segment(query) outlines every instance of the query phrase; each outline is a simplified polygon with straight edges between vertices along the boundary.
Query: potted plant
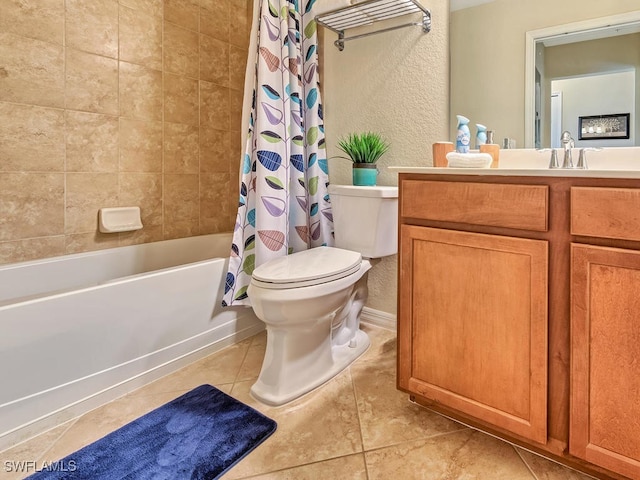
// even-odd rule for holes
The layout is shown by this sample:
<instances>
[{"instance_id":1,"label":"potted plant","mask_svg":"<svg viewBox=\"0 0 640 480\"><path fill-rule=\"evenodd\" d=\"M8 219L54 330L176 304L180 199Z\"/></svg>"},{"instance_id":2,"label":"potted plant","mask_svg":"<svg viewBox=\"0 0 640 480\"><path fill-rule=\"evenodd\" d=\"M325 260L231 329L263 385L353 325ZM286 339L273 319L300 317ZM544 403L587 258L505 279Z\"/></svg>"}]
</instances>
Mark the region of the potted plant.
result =
<instances>
[{"instance_id":1,"label":"potted plant","mask_svg":"<svg viewBox=\"0 0 640 480\"><path fill-rule=\"evenodd\" d=\"M365 132L360 134L354 133L342 138L338 142L338 148L345 153L348 157L338 157L348 159L353 162L353 185L366 186L371 186L376 185L378 171L376 163L383 154L387 152L390 146L388 142L384 140L380 134L372 132Z\"/></svg>"}]
</instances>

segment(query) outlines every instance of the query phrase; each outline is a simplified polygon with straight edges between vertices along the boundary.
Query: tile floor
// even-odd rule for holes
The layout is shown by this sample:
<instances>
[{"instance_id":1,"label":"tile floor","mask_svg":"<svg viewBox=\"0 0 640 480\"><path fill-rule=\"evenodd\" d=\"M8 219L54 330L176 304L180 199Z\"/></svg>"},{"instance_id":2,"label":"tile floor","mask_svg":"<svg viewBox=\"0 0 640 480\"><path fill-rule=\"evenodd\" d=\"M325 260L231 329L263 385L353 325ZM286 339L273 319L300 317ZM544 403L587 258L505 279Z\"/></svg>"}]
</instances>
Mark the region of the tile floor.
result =
<instances>
[{"instance_id":1,"label":"tile floor","mask_svg":"<svg viewBox=\"0 0 640 480\"><path fill-rule=\"evenodd\" d=\"M585 480L592 478L563 467L435 414L408 401L409 396L395 389L396 348L394 332L364 325L372 341L372 347L351 366L319 389L285 406L267 407L250 398L249 390L260 369L266 340L265 332L223 350L22 444L0 453L0 468L7 461L55 461L130 421L203 383L211 384L258 409L278 422L277 432L227 473L225 479L293 480L340 479L376 480L380 479L499 480ZM1 468L0 479L22 478L6 472Z\"/></svg>"}]
</instances>

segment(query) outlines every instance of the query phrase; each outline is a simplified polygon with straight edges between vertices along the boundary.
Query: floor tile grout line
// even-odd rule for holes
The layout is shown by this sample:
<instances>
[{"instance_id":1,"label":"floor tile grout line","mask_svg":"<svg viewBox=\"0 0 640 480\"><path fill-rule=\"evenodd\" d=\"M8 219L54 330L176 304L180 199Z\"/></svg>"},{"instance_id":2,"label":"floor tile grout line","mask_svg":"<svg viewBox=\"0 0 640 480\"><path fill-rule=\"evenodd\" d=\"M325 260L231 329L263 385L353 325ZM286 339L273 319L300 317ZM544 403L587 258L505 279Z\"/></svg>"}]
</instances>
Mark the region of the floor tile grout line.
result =
<instances>
[{"instance_id":1,"label":"floor tile grout line","mask_svg":"<svg viewBox=\"0 0 640 480\"><path fill-rule=\"evenodd\" d=\"M71 429L78 422L83 415L76 417L70 421L70 425L53 440L43 452L37 457L36 461L39 462L47 455L47 453L51 451L54 447ZM58 461L58 458L54 459Z\"/></svg>"},{"instance_id":2,"label":"floor tile grout line","mask_svg":"<svg viewBox=\"0 0 640 480\"><path fill-rule=\"evenodd\" d=\"M425 437L419 437L411 439L401 441L382 446L376 447L370 449L364 450L365 455L367 453L380 451L389 448L395 447L406 444L414 442L430 440L435 439L446 436L459 433L468 430L474 431L471 428L463 426L462 428L447 432L438 433L434 435L430 435Z\"/></svg>"},{"instance_id":3,"label":"floor tile grout line","mask_svg":"<svg viewBox=\"0 0 640 480\"><path fill-rule=\"evenodd\" d=\"M248 356L249 352L253 345L257 335L258 335L260 334L256 334L256 335L252 336L248 346L245 352L242 360L232 383L232 391L238 381L238 378L243 368Z\"/></svg>"},{"instance_id":4,"label":"floor tile grout line","mask_svg":"<svg viewBox=\"0 0 640 480\"><path fill-rule=\"evenodd\" d=\"M586 473L579 470L568 465L563 464L554 459L541 454L519 445L511 444L522 458L524 462L528 465L528 464L521 455L521 451L525 451L548 462L550 462L562 468L570 470L578 474L594 480L598 480L598 478ZM537 474L536 476L534 472L534 477L538 480Z\"/></svg>"},{"instance_id":5,"label":"floor tile grout line","mask_svg":"<svg viewBox=\"0 0 640 480\"><path fill-rule=\"evenodd\" d=\"M350 365L348 369L352 390L358 424L358 430L360 438L364 465L366 478L369 479L369 475L368 468L366 460L365 451L366 453L363 431L362 432L363 427L361 414L358 401L358 395L352 370ZM358 358L354 363L357 363Z\"/></svg>"},{"instance_id":6,"label":"floor tile grout line","mask_svg":"<svg viewBox=\"0 0 640 480\"><path fill-rule=\"evenodd\" d=\"M265 475L269 475L281 472L286 472L298 468L303 467L307 467L312 465L321 464L326 462L348 457L362 455L364 459L365 452L363 451L361 452L355 452L347 454L334 456L325 459L313 461L307 463L303 463L266 472L257 473L249 475L250 476L239 477L238 480L245 480L253 478L258 478ZM365 463L365 469L366 467L366 461Z\"/></svg>"},{"instance_id":7,"label":"floor tile grout line","mask_svg":"<svg viewBox=\"0 0 640 480\"><path fill-rule=\"evenodd\" d=\"M519 449L526 451L547 461L576 472L582 475L590 476L585 473L570 467L550 458L521 446L513 443L499 436L464 423L446 415L438 414L444 417L462 425L471 430L490 437L507 444L514 448L529 470L532 474L535 480L539 480L537 476L529 466L527 462L523 459L518 450Z\"/></svg>"},{"instance_id":8,"label":"floor tile grout line","mask_svg":"<svg viewBox=\"0 0 640 480\"><path fill-rule=\"evenodd\" d=\"M239 375L243 368L248 355L249 351L251 347L251 343L245 352L241 362L237 370L233 380L231 383L235 386L235 385L238 381Z\"/></svg>"},{"instance_id":9,"label":"floor tile grout line","mask_svg":"<svg viewBox=\"0 0 640 480\"><path fill-rule=\"evenodd\" d=\"M517 449L515 445L511 444L512 449L513 448L517 455L524 464L531 474L532 476L535 480L539 480L537 475L535 473L532 468L522 455L518 448Z\"/></svg>"},{"instance_id":10,"label":"floor tile grout line","mask_svg":"<svg viewBox=\"0 0 640 480\"><path fill-rule=\"evenodd\" d=\"M70 428L83 416L79 415L68 420L60 424L52 426L52 427L46 430L39 432L35 435L25 439L1 451L0 450L0 455L4 455L14 449L29 443L46 434L51 431L61 427L66 423L70 423L70 425L54 439L42 450L40 454L36 456L36 461L39 461L60 439L63 435L67 433Z\"/></svg>"},{"instance_id":11,"label":"floor tile grout line","mask_svg":"<svg viewBox=\"0 0 640 480\"><path fill-rule=\"evenodd\" d=\"M365 447L364 436L362 430L362 419L361 414L358 403L358 395L353 375L352 376L351 366L349 366L349 376L352 389L356 412L358 424L358 429L359 435L361 442L362 450L363 454L366 450Z\"/></svg>"}]
</instances>

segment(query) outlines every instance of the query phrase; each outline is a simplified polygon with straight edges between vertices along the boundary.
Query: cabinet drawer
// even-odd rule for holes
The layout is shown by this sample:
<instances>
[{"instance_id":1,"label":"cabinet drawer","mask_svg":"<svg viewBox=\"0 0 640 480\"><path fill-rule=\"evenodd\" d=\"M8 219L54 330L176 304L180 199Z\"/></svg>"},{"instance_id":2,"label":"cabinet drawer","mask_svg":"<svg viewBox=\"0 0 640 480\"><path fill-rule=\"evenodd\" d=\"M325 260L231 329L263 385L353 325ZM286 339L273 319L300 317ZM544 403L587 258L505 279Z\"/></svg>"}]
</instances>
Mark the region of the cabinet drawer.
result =
<instances>
[{"instance_id":1,"label":"cabinet drawer","mask_svg":"<svg viewBox=\"0 0 640 480\"><path fill-rule=\"evenodd\" d=\"M510 228L545 232L548 228L548 186L540 185L493 184L487 183L433 181L419 180L403 180L401 184L401 215L405 217L428 220Z\"/></svg>"},{"instance_id":2,"label":"cabinet drawer","mask_svg":"<svg viewBox=\"0 0 640 480\"><path fill-rule=\"evenodd\" d=\"M571 234L575 235L640 241L640 189L628 188L580 187L571 187Z\"/></svg>"}]
</instances>

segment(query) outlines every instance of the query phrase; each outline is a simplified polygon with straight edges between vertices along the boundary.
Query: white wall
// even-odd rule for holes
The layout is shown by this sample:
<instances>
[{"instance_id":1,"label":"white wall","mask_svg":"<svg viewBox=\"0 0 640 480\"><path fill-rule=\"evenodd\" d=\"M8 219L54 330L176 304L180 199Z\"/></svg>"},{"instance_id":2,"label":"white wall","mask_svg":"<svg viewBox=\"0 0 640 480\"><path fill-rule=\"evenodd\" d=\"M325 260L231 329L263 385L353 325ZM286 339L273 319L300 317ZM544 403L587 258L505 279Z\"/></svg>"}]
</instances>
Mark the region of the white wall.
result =
<instances>
[{"instance_id":1,"label":"white wall","mask_svg":"<svg viewBox=\"0 0 640 480\"><path fill-rule=\"evenodd\" d=\"M556 80L551 82L553 92L562 91L563 97L562 130L570 131L577 147L589 147L593 146L604 147L626 147L635 145L634 121L635 89L635 71L622 72L570 79ZM630 121L630 138L613 140L579 140L578 121L578 116L587 116L619 113L632 113Z\"/></svg>"},{"instance_id":2,"label":"white wall","mask_svg":"<svg viewBox=\"0 0 640 480\"><path fill-rule=\"evenodd\" d=\"M416 166L432 164L432 143L448 139L449 71L448 41L449 25L449 1L423 0L423 4L432 11L432 32L424 34L420 27L411 27L346 42L344 51L340 52L333 44L336 35L326 30L323 46L324 116L329 158L340 153L335 146L339 137L352 132L369 130L381 132L391 142L391 149L380 161L381 170L378 185L397 185L397 174L387 171L383 168L390 165ZM369 307L391 313L396 312L397 268L396 256L386 258L369 273ZM351 184L351 165L343 159L333 159L329 161L331 183Z\"/></svg>"}]
</instances>

